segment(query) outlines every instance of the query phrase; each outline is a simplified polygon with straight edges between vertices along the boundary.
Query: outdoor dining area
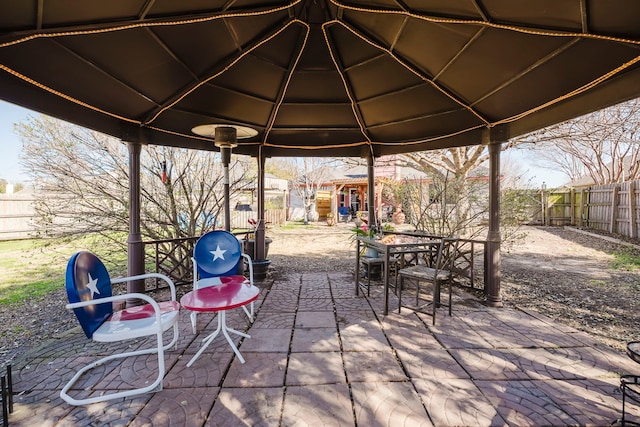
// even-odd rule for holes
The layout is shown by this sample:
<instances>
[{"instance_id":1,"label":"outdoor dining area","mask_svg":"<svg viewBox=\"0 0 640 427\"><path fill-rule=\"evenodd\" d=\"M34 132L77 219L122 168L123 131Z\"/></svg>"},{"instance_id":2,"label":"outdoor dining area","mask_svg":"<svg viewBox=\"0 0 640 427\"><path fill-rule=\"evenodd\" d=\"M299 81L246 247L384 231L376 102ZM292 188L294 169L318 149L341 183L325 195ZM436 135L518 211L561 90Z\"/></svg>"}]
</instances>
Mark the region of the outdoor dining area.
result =
<instances>
[{"instance_id":1,"label":"outdoor dining area","mask_svg":"<svg viewBox=\"0 0 640 427\"><path fill-rule=\"evenodd\" d=\"M622 400L620 373L638 373L638 364L624 354L593 342L588 335L529 311L489 308L472 295L454 286L452 315L448 316L446 307L438 308L438 322L434 325L430 316L413 310L391 310L384 316L385 295L383 286L373 286L356 296L352 273L334 272L293 274L256 283L259 290L252 319L240 308L227 311L226 324L250 336L230 335L245 364L222 337L217 338L194 360L210 333L216 329L219 313L199 312L194 335L189 310L179 310L177 344L164 352L164 377L161 390L102 402L74 406L61 400L60 391L76 370L114 351L114 344L88 341L79 327L60 334L21 357L13 366L13 411L8 418L11 426L60 426L84 424L117 425L262 425L266 426L317 425L389 426L404 425L519 425L610 425L621 418ZM148 354L102 365L93 374L80 378L68 393L98 395L148 385L158 368L158 357ZM149 338L118 343L115 350L125 351L145 347ZM627 399L625 410L627 421L640 418L640 404ZM389 307L396 307L398 302L394 292L388 292Z\"/></svg>"},{"instance_id":2,"label":"outdoor dining area","mask_svg":"<svg viewBox=\"0 0 640 427\"><path fill-rule=\"evenodd\" d=\"M398 297L398 313L403 305L402 296L406 281L414 281L415 304L409 307L420 312L427 304L431 307L429 312L422 313L432 316L434 326L436 319L436 308L444 304L449 308L449 315L451 315L451 301L454 272L459 253L458 248L459 238L438 236L417 232L382 231L371 236L357 236L356 241L356 285L355 290L357 296L362 285L360 279L363 275L367 278L365 288L369 296L372 276L376 276L383 283L384 300L383 315L389 314L389 289L392 288ZM421 302L421 282L431 282L431 301ZM442 303L440 297L442 284L448 285L448 303ZM393 277L394 283L389 282Z\"/></svg>"}]
</instances>

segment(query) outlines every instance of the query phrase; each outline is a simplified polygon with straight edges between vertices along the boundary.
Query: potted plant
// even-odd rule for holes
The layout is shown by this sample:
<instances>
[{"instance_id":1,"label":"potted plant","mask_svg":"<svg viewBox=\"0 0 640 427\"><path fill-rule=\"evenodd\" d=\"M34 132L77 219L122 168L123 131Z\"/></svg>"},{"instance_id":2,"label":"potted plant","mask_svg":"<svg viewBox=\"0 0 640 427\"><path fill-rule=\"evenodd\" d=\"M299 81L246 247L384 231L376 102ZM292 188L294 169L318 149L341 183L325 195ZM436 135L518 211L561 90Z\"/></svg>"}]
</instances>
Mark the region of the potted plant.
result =
<instances>
[{"instance_id":1,"label":"potted plant","mask_svg":"<svg viewBox=\"0 0 640 427\"><path fill-rule=\"evenodd\" d=\"M401 206L396 206L396 210L395 211L392 215L392 222L397 225L403 224L405 222L405 218L406 218Z\"/></svg>"},{"instance_id":2,"label":"potted plant","mask_svg":"<svg viewBox=\"0 0 640 427\"><path fill-rule=\"evenodd\" d=\"M368 227L368 221L362 218L361 217L362 225L356 227L350 230L352 231L351 241L355 244L357 237L362 237L375 238L375 229ZM368 257L378 257L378 252L373 249L363 245L361 249L360 255Z\"/></svg>"},{"instance_id":3,"label":"potted plant","mask_svg":"<svg viewBox=\"0 0 640 427\"><path fill-rule=\"evenodd\" d=\"M326 216L326 221L328 226L332 226L335 225L335 217L333 213L332 212L328 212Z\"/></svg>"}]
</instances>

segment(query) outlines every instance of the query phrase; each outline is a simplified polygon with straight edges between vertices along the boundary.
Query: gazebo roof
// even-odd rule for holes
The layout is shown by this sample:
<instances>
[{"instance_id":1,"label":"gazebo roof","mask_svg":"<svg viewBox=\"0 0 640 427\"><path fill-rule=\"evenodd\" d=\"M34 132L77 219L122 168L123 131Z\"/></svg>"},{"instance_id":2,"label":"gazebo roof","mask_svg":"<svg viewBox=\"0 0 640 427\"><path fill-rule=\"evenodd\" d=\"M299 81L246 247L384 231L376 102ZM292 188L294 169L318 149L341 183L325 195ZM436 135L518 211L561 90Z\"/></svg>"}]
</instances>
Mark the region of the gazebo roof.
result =
<instances>
[{"instance_id":1,"label":"gazebo roof","mask_svg":"<svg viewBox=\"0 0 640 427\"><path fill-rule=\"evenodd\" d=\"M633 0L542 0L518 3L511 0L437 0L433 1L237 0L156 0L96 1L43 0L0 2L0 99L131 141L214 151L211 136L194 134L195 127L210 124L239 126L241 139L235 153L295 156L360 156L367 153L380 155L481 143L484 129L494 128L500 137L513 136L640 96L640 2Z\"/></svg>"}]
</instances>

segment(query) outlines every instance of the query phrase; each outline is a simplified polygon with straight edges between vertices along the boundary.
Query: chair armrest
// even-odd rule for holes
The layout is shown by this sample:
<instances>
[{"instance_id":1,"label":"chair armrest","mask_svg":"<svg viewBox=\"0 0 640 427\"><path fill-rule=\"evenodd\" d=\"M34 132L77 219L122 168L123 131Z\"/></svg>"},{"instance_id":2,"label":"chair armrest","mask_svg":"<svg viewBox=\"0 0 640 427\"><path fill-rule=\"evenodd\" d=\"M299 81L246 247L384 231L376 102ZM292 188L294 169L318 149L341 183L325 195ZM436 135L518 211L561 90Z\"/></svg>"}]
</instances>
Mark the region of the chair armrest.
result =
<instances>
[{"instance_id":1,"label":"chair armrest","mask_svg":"<svg viewBox=\"0 0 640 427\"><path fill-rule=\"evenodd\" d=\"M148 273L144 274L127 277L123 277L114 279L111 279L111 283L114 284L122 283L130 281L145 279L150 278L158 278L165 281L169 286L171 291L171 295L172 301L176 301L176 291L175 286L171 279L167 276L159 273ZM132 293L128 295L133 295Z\"/></svg>"},{"instance_id":2,"label":"chair armrest","mask_svg":"<svg viewBox=\"0 0 640 427\"><path fill-rule=\"evenodd\" d=\"M247 254L243 253L241 253L241 256L245 258L249 267L250 278L250 282L253 286L254 281L253 276L253 268L252 261L251 257Z\"/></svg>"},{"instance_id":3,"label":"chair armrest","mask_svg":"<svg viewBox=\"0 0 640 427\"><path fill-rule=\"evenodd\" d=\"M140 299L145 301L151 305L154 311L157 323L159 326L161 323L161 311L157 302L148 295L140 293L129 293L127 294L117 295L98 299L66 304L66 308L70 310L89 306L103 304L121 300L134 299Z\"/></svg>"}]
</instances>

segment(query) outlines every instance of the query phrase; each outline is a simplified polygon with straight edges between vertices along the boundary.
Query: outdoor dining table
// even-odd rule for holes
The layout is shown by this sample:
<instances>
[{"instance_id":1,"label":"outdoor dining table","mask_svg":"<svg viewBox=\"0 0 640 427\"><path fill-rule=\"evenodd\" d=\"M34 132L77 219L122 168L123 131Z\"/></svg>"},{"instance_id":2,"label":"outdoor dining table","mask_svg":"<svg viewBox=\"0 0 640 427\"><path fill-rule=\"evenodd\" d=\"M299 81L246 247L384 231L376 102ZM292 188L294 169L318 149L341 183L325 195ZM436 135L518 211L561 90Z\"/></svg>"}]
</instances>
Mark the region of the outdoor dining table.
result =
<instances>
[{"instance_id":1,"label":"outdoor dining table","mask_svg":"<svg viewBox=\"0 0 640 427\"><path fill-rule=\"evenodd\" d=\"M389 297L388 291L389 287L390 261L393 257L398 257L402 267L408 254L417 263L421 254L426 254L430 257L434 255L441 238L434 236L425 236L414 234L392 233L388 233L384 236L394 236L394 239L380 238L371 238L359 235L356 239L356 249L355 292L358 297L360 288L360 276L359 274L361 253L363 248L369 248L378 252L383 259L383 270L382 274L384 299L383 310L384 315L388 315Z\"/></svg>"}]
</instances>

